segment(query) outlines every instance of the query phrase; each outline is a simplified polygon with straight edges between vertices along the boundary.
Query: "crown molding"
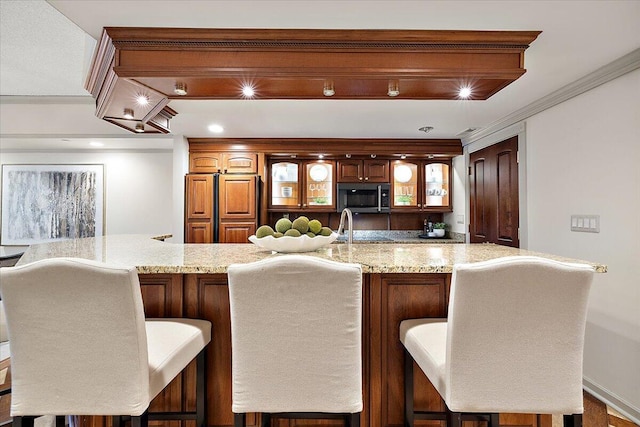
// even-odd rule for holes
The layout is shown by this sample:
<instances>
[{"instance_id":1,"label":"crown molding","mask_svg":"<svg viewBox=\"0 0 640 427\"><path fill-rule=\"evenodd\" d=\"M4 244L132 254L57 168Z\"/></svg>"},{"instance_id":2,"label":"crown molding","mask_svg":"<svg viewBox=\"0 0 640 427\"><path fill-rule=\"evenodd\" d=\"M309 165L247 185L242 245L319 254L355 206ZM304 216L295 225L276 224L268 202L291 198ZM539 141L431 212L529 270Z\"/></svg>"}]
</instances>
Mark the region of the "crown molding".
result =
<instances>
[{"instance_id":1,"label":"crown molding","mask_svg":"<svg viewBox=\"0 0 640 427\"><path fill-rule=\"evenodd\" d=\"M471 133L462 139L463 147L512 125L559 104L630 72L640 68L640 48L616 60L540 99L500 119L489 124L488 126Z\"/></svg>"}]
</instances>

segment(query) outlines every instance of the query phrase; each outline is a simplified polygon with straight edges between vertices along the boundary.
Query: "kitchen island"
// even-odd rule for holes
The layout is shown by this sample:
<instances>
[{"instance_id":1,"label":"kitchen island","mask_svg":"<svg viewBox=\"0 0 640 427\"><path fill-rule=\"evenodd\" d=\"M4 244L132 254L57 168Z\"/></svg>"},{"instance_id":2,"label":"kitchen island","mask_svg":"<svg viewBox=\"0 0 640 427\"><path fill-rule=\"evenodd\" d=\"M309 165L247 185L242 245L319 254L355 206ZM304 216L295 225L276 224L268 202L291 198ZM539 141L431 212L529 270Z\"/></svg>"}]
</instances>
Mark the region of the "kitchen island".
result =
<instances>
[{"instance_id":1,"label":"kitchen island","mask_svg":"<svg viewBox=\"0 0 640 427\"><path fill-rule=\"evenodd\" d=\"M361 420L363 426L378 427L402 426L403 422L403 356L398 329L400 321L410 318L427 317L446 317L452 269L455 263L476 262L510 255L535 255L562 261L576 261L571 259L489 244L462 244L334 243L326 247L305 255L361 264L363 272L363 347L364 408ZM182 317L203 318L213 322L212 341L208 348L208 426L232 426L231 397L231 348L228 293L226 271L229 264L251 262L273 256L282 256L249 244L173 244L142 235L118 235L33 245L25 252L18 265L42 259L56 257L77 257L137 267L139 274L146 315L150 317ZM195 401L195 369L192 365L154 400L152 410L162 411L192 409ZM416 409L443 410L444 406L438 394L420 371L415 369ZM500 423L512 426L539 426L542 418L526 414L503 414ZM276 423L280 426L334 425L328 422L281 420ZM96 417L82 420L84 425L104 426L104 419ZM604 273L608 268L604 265L587 262L598 272ZM259 425L259 416L248 417L248 425Z\"/></svg>"}]
</instances>

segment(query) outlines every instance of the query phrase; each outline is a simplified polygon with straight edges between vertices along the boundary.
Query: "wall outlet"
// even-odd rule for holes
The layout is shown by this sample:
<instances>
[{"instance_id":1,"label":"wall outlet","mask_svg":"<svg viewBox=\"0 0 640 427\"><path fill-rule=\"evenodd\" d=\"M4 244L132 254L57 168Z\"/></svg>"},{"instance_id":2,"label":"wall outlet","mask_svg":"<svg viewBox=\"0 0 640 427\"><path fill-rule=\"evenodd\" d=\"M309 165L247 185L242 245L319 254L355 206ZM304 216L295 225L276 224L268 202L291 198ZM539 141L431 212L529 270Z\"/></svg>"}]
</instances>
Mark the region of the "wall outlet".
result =
<instances>
[{"instance_id":1,"label":"wall outlet","mask_svg":"<svg viewBox=\"0 0 640 427\"><path fill-rule=\"evenodd\" d=\"M283 218L289 219L289 213L283 213Z\"/></svg>"},{"instance_id":2,"label":"wall outlet","mask_svg":"<svg viewBox=\"0 0 640 427\"><path fill-rule=\"evenodd\" d=\"M571 215L571 231L580 232L585 232L600 233L600 219L599 215Z\"/></svg>"},{"instance_id":3,"label":"wall outlet","mask_svg":"<svg viewBox=\"0 0 640 427\"><path fill-rule=\"evenodd\" d=\"M459 224L464 224L464 215L456 215L456 223Z\"/></svg>"}]
</instances>

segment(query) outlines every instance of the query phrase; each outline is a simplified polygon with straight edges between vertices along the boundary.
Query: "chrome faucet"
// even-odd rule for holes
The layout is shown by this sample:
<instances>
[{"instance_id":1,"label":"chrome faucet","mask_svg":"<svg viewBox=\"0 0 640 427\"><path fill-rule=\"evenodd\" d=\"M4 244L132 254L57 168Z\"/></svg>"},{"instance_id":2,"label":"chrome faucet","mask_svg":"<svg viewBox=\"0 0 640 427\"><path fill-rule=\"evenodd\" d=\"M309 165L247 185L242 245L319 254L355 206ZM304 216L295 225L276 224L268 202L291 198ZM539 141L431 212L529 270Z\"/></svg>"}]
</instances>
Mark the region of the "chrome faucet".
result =
<instances>
[{"instance_id":1,"label":"chrome faucet","mask_svg":"<svg viewBox=\"0 0 640 427\"><path fill-rule=\"evenodd\" d=\"M348 225L348 243L350 246L353 242L353 222L352 213L350 209L344 208L341 214L339 227L338 228L338 234L343 236L344 232L344 224L345 216L346 214Z\"/></svg>"}]
</instances>

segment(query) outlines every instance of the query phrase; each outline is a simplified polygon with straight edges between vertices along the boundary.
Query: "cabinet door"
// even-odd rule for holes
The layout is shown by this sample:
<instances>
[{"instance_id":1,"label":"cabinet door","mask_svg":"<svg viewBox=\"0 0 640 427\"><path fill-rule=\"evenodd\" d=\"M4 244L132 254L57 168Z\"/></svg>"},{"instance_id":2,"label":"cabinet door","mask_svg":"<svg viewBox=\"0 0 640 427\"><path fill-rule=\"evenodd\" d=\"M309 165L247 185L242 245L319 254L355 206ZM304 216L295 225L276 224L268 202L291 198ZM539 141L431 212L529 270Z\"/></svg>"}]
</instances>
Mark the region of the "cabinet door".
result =
<instances>
[{"instance_id":1,"label":"cabinet door","mask_svg":"<svg viewBox=\"0 0 640 427\"><path fill-rule=\"evenodd\" d=\"M258 157L256 153L223 153L222 156L223 173L238 173L253 174L257 173L258 166L257 168Z\"/></svg>"},{"instance_id":2,"label":"cabinet door","mask_svg":"<svg viewBox=\"0 0 640 427\"><path fill-rule=\"evenodd\" d=\"M256 192L256 181L257 177L252 175L247 176L221 175L219 178L219 204L220 220L223 221L231 219L257 219Z\"/></svg>"},{"instance_id":3,"label":"cabinet door","mask_svg":"<svg viewBox=\"0 0 640 427\"><path fill-rule=\"evenodd\" d=\"M221 172L223 168L223 164L222 153L212 152L197 152L193 153L190 153L189 158L190 159L189 170L192 173L212 173Z\"/></svg>"},{"instance_id":4,"label":"cabinet door","mask_svg":"<svg viewBox=\"0 0 640 427\"><path fill-rule=\"evenodd\" d=\"M423 209L431 211L450 211L452 207L451 202L451 193L452 189L451 180L451 166L450 162L428 162L424 164L423 174L424 178L424 187L422 195L423 199Z\"/></svg>"},{"instance_id":5,"label":"cabinet door","mask_svg":"<svg viewBox=\"0 0 640 427\"><path fill-rule=\"evenodd\" d=\"M416 211L420 209L422 205L422 201L420 195L422 187L420 184L420 169L418 163L402 161L396 161L392 163L392 186L391 190L392 194L392 209L397 210L412 211Z\"/></svg>"},{"instance_id":6,"label":"cabinet door","mask_svg":"<svg viewBox=\"0 0 640 427\"><path fill-rule=\"evenodd\" d=\"M289 161L284 162L275 162L270 165L270 174L271 178L270 182L269 201L269 207L276 208L297 208L301 206L301 196L300 191L302 187L300 184L300 167L299 162Z\"/></svg>"},{"instance_id":7,"label":"cabinet door","mask_svg":"<svg viewBox=\"0 0 640 427\"><path fill-rule=\"evenodd\" d=\"M188 221L186 225L186 230L185 243L213 243L212 225L212 221Z\"/></svg>"},{"instance_id":8,"label":"cabinet door","mask_svg":"<svg viewBox=\"0 0 640 427\"><path fill-rule=\"evenodd\" d=\"M416 318L445 318L447 313L447 287L451 276L442 274L384 274L371 276L371 339L370 343L371 359L371 389L376 391L371 397L371 419L378 422L374 425L387 427L403 425L404 416L403 381L403 347L399 338L399 325L402 320ZM415 410L441 411L446 408L438 393L418 367L414 366ZM404 258L397 261L405 264ZM397 256L402 257L401 252Z\"/></svg>"},{"instance_id":9,"label":"cabinet door","mask_svg":"<svg viewBox=\"0 0 640 427\"><path fill-rule=\"evenodd\" d=\"M337 182L358 182L363 181L364 176L363 165L362 160L352 159L342 160L337 161Z\"/></svg>"},{"instance_id":10,"label":"cabinet door","mask_svg":"<svg viewBox=\"0 0 640 427\"><path fill-rule=\"evenodd\" d=\"M320 160L318 161L305 162L304 166L305 174L304 179L303 208L315 210L335 210L335 162Z\"/></svg>"},{"instance_id":11,"label":"cabinet door","mask_svg":"<svg viewBox=\"0 0 640 427\"><path fill-rule=\"evenodd\" d=\"M384 160L368 159L370 160L365 160L363 165L365 181L371 182L382 183L389 183L389 160Z\"/></svg>"},{"instance_id":12,"label":"cabinet door","mask_svg":"<svg viewBox=\"0 0 640 427\"><path fill-rule=\"evenodd\" d=\"M221 222L219 226L219 243L249 243L248 237L256 233L256 224L255 220L250 222Z\"/></svg>"},{"instance_id":13,"label":"cabinet door","mask_svg":"<svg viewBox=\"0 0 640 427\"><path fill-rule=\"evenodd\" d=\"M186 211L187 219L212 219L213 197L213 175L195 174L186 175L186 200L187 206Z\"/></svg>"}]
</instances>

